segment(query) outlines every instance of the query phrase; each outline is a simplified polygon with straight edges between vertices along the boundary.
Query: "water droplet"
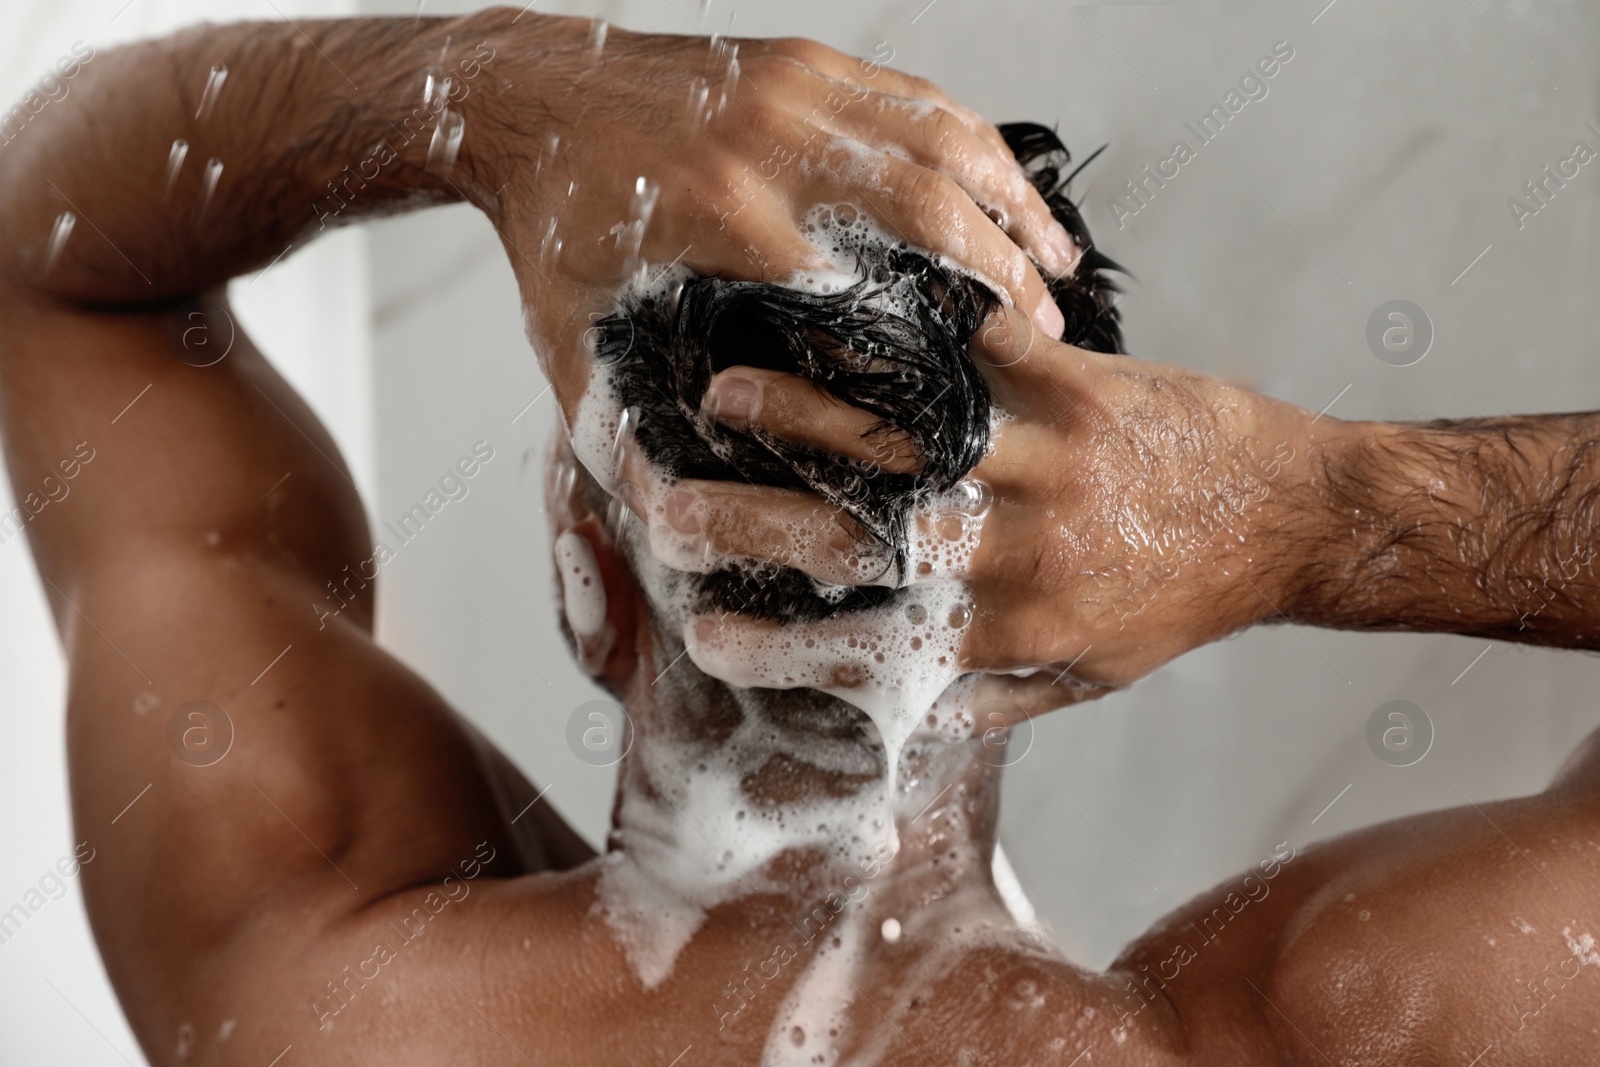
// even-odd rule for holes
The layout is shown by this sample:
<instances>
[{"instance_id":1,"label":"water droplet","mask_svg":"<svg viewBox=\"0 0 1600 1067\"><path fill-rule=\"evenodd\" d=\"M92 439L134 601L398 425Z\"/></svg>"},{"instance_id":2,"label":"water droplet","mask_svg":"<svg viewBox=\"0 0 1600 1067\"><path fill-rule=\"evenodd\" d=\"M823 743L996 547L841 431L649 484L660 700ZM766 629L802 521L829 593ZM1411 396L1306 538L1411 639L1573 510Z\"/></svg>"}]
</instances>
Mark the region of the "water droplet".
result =
<instances>
[{"instance_id":1,"label":"water droplet","mask_svg":"<svg viewBox=\"0 0 1600 1067\"><path fill-rule=\"evenodd\" d=\"M203 218L208 211L220 180L224 167L223 161L213 156L207 161L202 179L202 195L198 215Z\"/></svg>"},{"instance_id":2,"label":"water droplet","mask_svg":"<svg viewBox=\"0 0 1600 1067\"><path fill-rule=\"evenodd\" d=\"M610 463L611 478L615 480L620 473L628 442L637 427L639 412L638 407L628 407L623 410L619 418L611 452Z\"/></svg>"},{"instance_id":3,"label":"water droplet","mask_svg":"<svg viewBox=\"0 0 1600 1067\"><path fill-rule=\"evenodd\" d=\"M447 172L452 169L456 161L464 135L465 119L460 113L446 108L440 115L429 146L427 161L427 169Z\"/></svg>"},{"instance_id":4,"label":"water droplet","mask_svg":"<svg viewBox=\"0 0 1600 1067\"><path fill-rule=\"evenodd\" d=\"M55 220L47 246L43 266L43 272L46 276L53 270L76 224L76 215L70 211L61 213Z\"/></svg>"},{"instance_id":5,"label":"water droplet","mask_svg":"<svg viewBox=\"0 0 1600 1067\"><path fill-rule=\"evenodd\" d=\"M425 72L423 99L424 106L434 112L441 112L448 106L450 89L453 83L444 64L451 38L447 37L437 60Z\"/></svg>"},{"instance_id":6,"label":"water droplet","mask_svg":"<svg viewBox=\"0 0 1600 1067\"><path fill-rule=\"evenodd\" d=\"M660 184L640 175L636 179L627 222L614 227L618 251L622 257L625 275L631 276L642 269L641 253L644 236L660 194Z\"/></svg>"},{"instance_id":7,"label":"water droplet","mask_svg":"<svg viewBox=\"0 0 1600 1067\"><path fill-rule=\"evenodd\" d=\"M165 188L164 197L169 200L189 150L189 143L181 138L173 141L169 151L169 156L166 169Z\"/></svg>"},{"instance_id":8,"label":"water droplet","mask_svg":"<svg viewBox=\"0 0 1600 1067\"><path fill-rule=\"evenodd\" d=\"M607 506L606 525L613 535L620 536L623 527L631 513L628 507L618 498L612 497L609 501Z\"/></svg>"},{"instance_id":9,"label":"water droplet","mask_svg":"<svg viewBox=\"0 0 1600 1067\"><path fill-rule=\"evenodd\" d=\"M435 100L441 100L447 95L449 84L449 79L431 70L426 73L424 81L423 100L423 105L431 110L439 110L434 107Z\"/></svg>"},{"instance_id":10,"label":"water droplet","mask_svg":"<svg viewBox=\"0 0 1600 1067\"><path fill-rule=\"evenodd\" d=\"M902 935L902 926L898 919L891 917L884 920L881 927L882 938L890 944L896 943Z\"/></svg>"},{"instance_id":11,"label":"water droplet","mask_svg":"<svg viewBox=\"0 0 1600 1067\"><path fill-rule=\"evenodd\" d=\"M723 44L722 53L725 63L723 78L723 83L715 112L719 115L725 111L731 101L740 78L740 67L738 59L739 44Z\"/></svg>"},{"instance_id":12,"label":"water droplet","mask_svg":"<svg viewBox=\"0 0 1600 1067\"><path fill-rule=\"evenodd\" d=\"M212 67L209 73L195 117L197 121L202 121L209 117L214 108L218 97L228 76L228 68L224 65L219 64Z\"/></svg>"},{"instance_id":13,"label":"water droplet","mask_svg":"<svg viewBox=\"0 0 1600 1067\"><path fill-rule=\"evenodd\" d=\"M948 625L953 629L960 629L966 627L971 620L971 611L965 604L957 604L952 606L947 617Z\"/></svg>"},{"instance_id":14,"label":"water droplet","mask_svg":"<svg viewBox=\"0 0 1600 1067\"><path fill-rule=\"evenodd\" d=\"M553 161L558 151L560 142L560 135L552 131L547 131L544 136L539 156L535 164L535 178L540 173L545 165Z\"/></svg>"},{"instance_id":15,"label":"water droplet","mask_svg":"<svg viewBox=\"0 0 1600 1067\"><path fill-rule=\"evenodd\" d=\"M594 60L598 62L601 58L608 33L608 22L603 19L592 19L590 27L588 41L588 47Z\"/></svg>"},{"instance_id":16,"label":"water droplet","mask_svg":"<svg viewBox=\"0 0 1600 1067\"><path fill-rule=\"evenodd\" d=\"M709 86L705 79L696 77L691 83L689 90L688 117L692 123L702 124L708 122L711 116L709 105Z\"/></svg>"},{"instance_id":17,"label":"water droplet","mask_svg":"<svg viewBox=\"0 0 1600 1067\"><path fill-rule=\"evenodd\" d=\"M553 215L549 220L540 244L539 259L542 267L551 268L559 258L562 246L562 239L557 234L558 220Z\"/></svg>"}]
</instances>

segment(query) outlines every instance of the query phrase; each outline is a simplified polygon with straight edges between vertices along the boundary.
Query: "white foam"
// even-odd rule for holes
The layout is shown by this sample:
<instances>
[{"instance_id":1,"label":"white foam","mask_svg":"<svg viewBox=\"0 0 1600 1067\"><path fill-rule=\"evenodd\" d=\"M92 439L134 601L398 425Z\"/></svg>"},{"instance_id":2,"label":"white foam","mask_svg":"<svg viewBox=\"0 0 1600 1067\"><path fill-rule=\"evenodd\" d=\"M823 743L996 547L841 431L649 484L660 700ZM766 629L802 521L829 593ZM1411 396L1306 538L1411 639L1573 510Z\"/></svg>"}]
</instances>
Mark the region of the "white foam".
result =
<instances>
[{"instance_id":1,"label":"white foam","mask_svg":"<svg viewBox=\"0 0 1600 1067\"><path fill-rule=\"evenodd\" d=\"M638 580L665 627L682 635L684 652L706 674L738 688L817 689L861 709L876 727L882 758L861 745L797 740L756 692L732 692L744 718L725 739L678 736L649 722L623 767L613 853L604 860L597 905L646 989L663 983L713 907L751 893L787 891L764 873L772 860L794 849L816 849L841 868L894 854L899 844L896 822L916 817L911 801L925 809L943 783L903 777L902 758L919 733L945 746L972 736L972 681L962 683L961 651L972 617L973 601L962 576L979 539L990 496L980 484L965 484L934 500L913 522L905 574L884 574L881 562L865 557L846 578L907 586L883 607L818 624L751 629L732 625L701 634L690 573L707 572L733 562L710 551L700 538L679 536L664 520L664 503L674 481L645 462L631 440L633 415L623 412L605 367L596 367L569 431L575 455L607 492L621 493L620 470L641 488L634 502L646 524L614 508L618 537L628 546ZM837 1062L854 994L851 981L878 933L891 942L888 924L872 925L861 905L852 905L817 948L777 1013L763 1054L766 1067L826 1067ZM776 806L753 804L743 784L778 754L859 777L879 776L879 787ZM892 243L853 209L822 208L807 218L807 234L835 263L854 264L852 251L867 242ZM568 616L575 632L604 622L603 588L597 605L584 582L594 559L563 538L556 544ZM672 667L677 648L659 647L653 689L662 707L704 705L699 676ZM798 275L787 283L816 292L834 292L860 281L857 274L836 270ZM678 267L647 286L665 295L685 274ZM891 312L905 293L878 296Z\"/></svg>"},{"instance_id":2,"label":"white foam","mask_svg":"<svg viewBox=\"0 0 1600 1067\"><path fill-rule=\"evenodd\" d=\"M945 268L983 281L1005 305L1012 305L1011 291L1020 290L1024 279L1032 269L1025 252L1014 244L990 241L991 222L979 211L965 218L948 212L939 218L939 234L945 245L939 253L918 249L938 261ZM842 179L856 189L875 194L881 203L903 196L903 190L890 183L892 167L883 162L883 152L841 136L831 144L844 159L828 158L822 165L803 158L799 163L801 176L816 175L831 181ZM818 205L805 215L801 229L823 253L834 253L834 264L841 264L838 247L828 247L841 231L848 242L851 230L880 245L901 244L852 205ZM987 260L993 265L996 248L1006 248L1005 279L998 279L972 266L980 250L988 250ZM800 273L785 280L783 284L804 287L812 276ZM831 234L819 224L826 219L834 224ZM840 268L849 271L853 265L846 259ZM826 166L826 175L817 171L818 166ZM1026 178L1018 173L1016 180L1026 183Z\"/></svg>"},{"instance_id":3,"label":"white foam","mask_svg":"<svg viewBox=\"0 0 1600 1067\"><path fill-rule=\"evenodd\" d=\"M592 548L584 538L571 531L565 531L557 539L554 546L555 559L562 586L564 611L570 627L580 639L594 638L602 633L606 621L607 601L604 586Z\"/></svg>"},{"instance_id":4,"label":"white foam","mask_svg":"<svg viewBox=\"0 0 1600 1067\"><path fill-rule=\"evenodd\" d=\"M854 978L865 948L867 926L859 909L845 913L831 940L825 941L812 957L806 969L790 991L769 1030L760 1067L833 1067L839 1062L841 1046L828 1038L846 1033L849 1011L855 996ZM801 1042L794 1039L795 1033L803 1036Z\"/></svg>"}]
</instances>

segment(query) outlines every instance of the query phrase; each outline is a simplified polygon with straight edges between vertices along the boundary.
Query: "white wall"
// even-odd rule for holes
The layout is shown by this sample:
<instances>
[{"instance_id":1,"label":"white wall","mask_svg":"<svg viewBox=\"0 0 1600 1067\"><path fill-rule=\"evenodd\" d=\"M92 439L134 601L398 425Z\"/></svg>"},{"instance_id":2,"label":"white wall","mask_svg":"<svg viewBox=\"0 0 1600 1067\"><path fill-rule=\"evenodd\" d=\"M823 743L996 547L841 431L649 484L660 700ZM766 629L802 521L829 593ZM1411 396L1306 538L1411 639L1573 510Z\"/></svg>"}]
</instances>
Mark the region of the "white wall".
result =
<instances>
[{"instance_id":1,"label":"white wall","mask_svg":"<svg viewBox=\"0 0 1600 1067\"><path fill-rule=\"evenodd\" d=\"M1319 411L1343 391L1332 414L1400 418L1596 407L1600 392L1591 358L1594 222L1600 176L1589 168L1519 232L1504 201L1581 137L1600 148L1595 97L1600 13L1570 0L1531 7L1517 0L1423 1L1313 0L1071 5L1062 1L746 4L625 0L565 6L642 30L725 30L808 35L858 53L890 40L899 66L928 75L991 116L1055 122L1079 154L1110 143L1081 186L1099 243L1135 271L1124 306L1134 352L1221 374ZM1583 694L1597 679L1592 659L1463 640L1262 629L1188 656L1123 694L1048 718L1008 783L1003 830L1013 861L1041 911L1080 958L1100 963L1163 910L1287 840L1299 843L1405 812L1535 790L1599 716ZM573 759L562 736L569 712L594 692L572 666L556 631L535 457L555 415L548 394L512 421L544 383L523 341L509 269L489 227L465 209L451 208L384 223L283 263L246 297L240 313L332 424L379 521L409 507L475 439L493 442L498 457L448 511L384 570L379 632L509 751L593 841L605 826L610 777ZM0 674L8 686L7 746L0 747L0 901L15 900L68 845L56 653L26 553L16 543L0 549ZM46 984L48 978L130 1062L138 1057L93 957L75 890L0 950L0 1063L118 1063L110 1047ZM0 87L10 97L75 38L100 42L196 18L203 5L140 0L107 26L121 1L12 4L0 10ZM1119 232L1107 199L1281 38L1297 55L1235 121ZM1389 698L1412 699L1432 715L1438 740L1421 764L1400 770L1377 761L1363 739L1369 713ZM1363 340L1368 314L1396 296L1424 306L1438 331L1431 354L1408 369L1379 364ZM208 18L274 17L260 0L203 4ZM363 7L414 15L413 0ZM364 386L368 331L375 380Z\"/></svg>"}]
</instances>

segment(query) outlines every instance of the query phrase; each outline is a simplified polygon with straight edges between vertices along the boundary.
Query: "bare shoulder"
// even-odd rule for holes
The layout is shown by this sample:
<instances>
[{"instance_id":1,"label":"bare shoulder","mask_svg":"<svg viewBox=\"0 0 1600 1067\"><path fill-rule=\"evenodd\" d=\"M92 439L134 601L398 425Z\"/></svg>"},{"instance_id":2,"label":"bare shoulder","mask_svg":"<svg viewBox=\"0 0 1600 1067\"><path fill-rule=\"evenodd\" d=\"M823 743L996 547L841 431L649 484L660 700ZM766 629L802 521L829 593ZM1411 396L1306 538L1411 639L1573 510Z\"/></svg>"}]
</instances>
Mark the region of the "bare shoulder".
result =
<instances>
[{"instance_id":1,"label":"bare shoulder","mask_svg":"<svg viewBox=\"0 0 1600 1067\"><path fill-rule=\"evenodd\" d=\"M1472 1063L1489 1049L1498 1064L1591 1064L1600 1004L1600 748L1592 737L1576 751L1549 790L1534 796L1427 813L1367 828L1303 849L1284 843L1261 863L1222 882L1169 915L1132 944L1111 970L1125 977L1121 997L1131 1029L1163 1003L1172 1004L1195 1063L1327 1064Z\"/></svg>"},{"instance_id":2,"label":"bare shoulder","mask_svg":"<svg viewBox=\"0 0 1600 1067\"><path fill-rule=\"evenodd\" d=\"M1490 1051L1496 1064L1592 1064L1600 1006L1600 792L1595 791L1592 738L1548 791L1532 797L1469 805L1383 824L1329 842L1305 857L1303 900L1278 937L1276 955L1261 995L1281 1041L1309 1064L1324 1055L1350 1063L1411 1062L1426 1054L1466 1064Z\"/></svg>"}]
</instances>

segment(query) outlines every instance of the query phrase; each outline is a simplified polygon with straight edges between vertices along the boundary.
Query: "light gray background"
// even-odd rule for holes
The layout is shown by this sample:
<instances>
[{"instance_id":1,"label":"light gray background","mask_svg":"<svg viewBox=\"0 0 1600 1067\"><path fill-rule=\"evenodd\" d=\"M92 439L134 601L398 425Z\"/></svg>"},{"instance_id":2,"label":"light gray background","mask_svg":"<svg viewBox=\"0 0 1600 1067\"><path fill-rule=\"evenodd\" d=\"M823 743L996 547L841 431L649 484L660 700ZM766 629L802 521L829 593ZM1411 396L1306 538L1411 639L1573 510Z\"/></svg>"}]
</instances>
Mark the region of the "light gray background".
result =
<instances>
[{"instance_id":1,"label":"light gray background","mask_svg":"<svg viewBox=\"0 0 1600 1067\"><path fill-rule=\"evenodd\" d=\"M926 75L992 118L1053 122L1078 155L1111 145L1078 184L1098 243L1135 272L1123 304L1132 351L1215 374L1341 417L1410 418L1596 407L1593 216L1600 192L1600 160L1588 166L1520 231L1505 202L1580 139L1599 150L1597 11L1582 3L1515 0L1337 0L1075 5L1063 2L751 3L642 0L562 7L642 30L809 35L858 54L890 41L896 66ZM1264 627L1181 659L1123 694L1048 717L1007 784L1002 838L1032 899L1074 957L1099 965L1163 911L1287 841L1299 845L1394 815L1537 790L1600 716L1584 692L1600 678L1593 659L1455 638L1339 634ZM510 271L488 225L458 207L385 222L308 251L237 293L245 320L306 391L353 461L375 523L404 512L477 439L498 450L486 472L383 572L380 635L503 746L591 841L603 837L612 778L575 760L563 741L567 714L595 692L570 663L556 629L538 475L555 410L523 339ZM18 541L0 548L0 650L8 743L0 752L0 909L17 899L69 845L61 748L59 663L30 564ZM91 950L76 888L0 949L0 1064L139 1060ZM110 24L122 2L12 3L0 12L0 42L12 41L0 85L12 97L77 37L96 44L201 18L278 17L265 0L141 0ZM1142 166L1168 155L1175 139L1281 39L1296 57L1122 230L1107 203ZM1411 768L1388 767L1368 751L1364 729L1375 707L1397 697L1422 705L1437 728L1432 752ZM1430 314L1437 337L1423 362L1401 369L1378 362L1364 340L1370 312L1395 297L1413 300ZM277 2L285 13L339 13L341 5ZM414 3L361 4L361 10L415 13Z\"/></svg>"}]
</instances>

